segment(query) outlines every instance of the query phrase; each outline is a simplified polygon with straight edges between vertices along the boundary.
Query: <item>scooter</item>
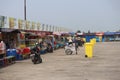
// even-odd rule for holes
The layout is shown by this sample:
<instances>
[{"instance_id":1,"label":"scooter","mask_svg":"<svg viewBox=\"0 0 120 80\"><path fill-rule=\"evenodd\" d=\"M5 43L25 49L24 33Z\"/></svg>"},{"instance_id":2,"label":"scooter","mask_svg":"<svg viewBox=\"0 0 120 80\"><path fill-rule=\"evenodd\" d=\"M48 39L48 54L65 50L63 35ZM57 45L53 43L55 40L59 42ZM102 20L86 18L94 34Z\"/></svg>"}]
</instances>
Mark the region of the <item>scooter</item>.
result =
<instances>
[{"instance_id":1,"label":"scooter","mask_svg":"<svg viewBox=\"0 0 120 80\"><path fill-rule=\"evenodd\" d=\"M33 64L42 63L42 59L38 50L37 52L37 49L33 48L32 50L31 48L31 52L30 56L31 60L33 63Z\"/></svg>"},{"instance_id":2,"label":"scooter","mask_svg":"<svg viewBox=\"0 0 120 80\"><path fill-rule=\"evenodd\" d=\"M53 49L51 44L49 42L47 49L48 52L53 53Z\"/></svg>"}]
</instances>

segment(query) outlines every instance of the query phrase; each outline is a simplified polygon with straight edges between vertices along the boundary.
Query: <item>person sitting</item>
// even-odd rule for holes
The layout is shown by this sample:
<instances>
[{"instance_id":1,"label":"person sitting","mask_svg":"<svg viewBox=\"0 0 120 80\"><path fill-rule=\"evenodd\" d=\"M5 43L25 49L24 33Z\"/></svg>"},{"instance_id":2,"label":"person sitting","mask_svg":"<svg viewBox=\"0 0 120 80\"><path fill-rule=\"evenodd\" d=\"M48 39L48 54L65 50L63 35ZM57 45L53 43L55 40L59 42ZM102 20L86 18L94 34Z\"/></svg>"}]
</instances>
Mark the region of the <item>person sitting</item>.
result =
<instances>
[{"instance_id":1,"label":"person sitting","mask_svg":"<svg viewBox=\"0 0 120 80\"><path fill-rule=\"evenodd\" d=\"M4 42L1 40L0 41L0 50L2 54L5 54L6 50L6 46Z\"/></svg>"},{"instance_id":2,"label":"person sitting","mask_svg":"<svg viewBox=\"0 0 120 80\"><path fill-rule=\"evenodd\" d=\"M0 58L3 58L5 55L6 51L6 47L5 43L1 40L0 41Z\"/></svg>"},{"instance_id":3,"label":"person sitting","mask_svg":"<svg viewBox=\"0 0 120 80\"><path fill-rule=\"evenodd\" d=\"M73 43L72 39L69 39L68 44L69 45L73 45Z\"/></svg>"}]
</instances>

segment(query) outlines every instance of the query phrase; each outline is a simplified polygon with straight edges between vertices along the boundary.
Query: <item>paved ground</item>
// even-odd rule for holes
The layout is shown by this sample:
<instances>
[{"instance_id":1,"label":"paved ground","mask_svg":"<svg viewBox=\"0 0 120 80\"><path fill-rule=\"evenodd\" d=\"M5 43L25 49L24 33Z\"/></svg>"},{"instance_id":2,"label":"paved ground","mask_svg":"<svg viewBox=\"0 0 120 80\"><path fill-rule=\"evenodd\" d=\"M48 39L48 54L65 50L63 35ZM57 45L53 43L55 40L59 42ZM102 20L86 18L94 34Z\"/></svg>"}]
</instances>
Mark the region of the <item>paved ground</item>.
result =
<instances>
[{"instance_id":1,"label":"paved ground","mask_svg":"<svg viewBox=\"0 0 120 80\"><path fill-rule=\"evenodd\" d=\"M64 51L65 50L61 49L54 51L54 53L50 53L43 55L42 54L43 62L42 64L33 65L30 59L21 61L18 61L14 64L4 68L0 69L0 80L120 80L120 42L108 42L106 43L97 43L94 48L94 57L91 59L85 58L84 51L84 47L80 47L79 49L79 53L78 55L72 54L74 55L65 55Z\"/></svg>"}]
</instances>

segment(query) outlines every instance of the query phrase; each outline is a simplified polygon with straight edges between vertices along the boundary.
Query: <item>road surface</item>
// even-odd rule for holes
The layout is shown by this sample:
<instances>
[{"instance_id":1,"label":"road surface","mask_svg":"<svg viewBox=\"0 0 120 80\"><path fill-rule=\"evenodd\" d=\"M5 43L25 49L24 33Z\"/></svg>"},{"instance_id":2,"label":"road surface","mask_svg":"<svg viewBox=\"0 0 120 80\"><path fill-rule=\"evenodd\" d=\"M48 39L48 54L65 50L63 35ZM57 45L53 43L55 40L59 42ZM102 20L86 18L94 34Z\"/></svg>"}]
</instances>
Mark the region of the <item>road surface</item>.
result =
<instances>
[{"instance_id":1,"label":"road surface","mask_svg":"<svg viewBox=\"0 0 120 80\"><path fill-rule=\"evenodd\" d=\"M43 60L43 63L34 65L31 61L30 59L20 61L16 61L16 63L7 67L3 68L0 69L0 80L120 80L120 42L100 42L95 44L93 52L94 52L93 55L94 55L92 59L86 58L85 57L85 52L84 47L79 47L78 54L79 55L74 54L70 55L66 55L64 52L64 49L59 49L54 51L54 53L49 53L42 55L41 56Z\"/></svg>"}]
</instances>

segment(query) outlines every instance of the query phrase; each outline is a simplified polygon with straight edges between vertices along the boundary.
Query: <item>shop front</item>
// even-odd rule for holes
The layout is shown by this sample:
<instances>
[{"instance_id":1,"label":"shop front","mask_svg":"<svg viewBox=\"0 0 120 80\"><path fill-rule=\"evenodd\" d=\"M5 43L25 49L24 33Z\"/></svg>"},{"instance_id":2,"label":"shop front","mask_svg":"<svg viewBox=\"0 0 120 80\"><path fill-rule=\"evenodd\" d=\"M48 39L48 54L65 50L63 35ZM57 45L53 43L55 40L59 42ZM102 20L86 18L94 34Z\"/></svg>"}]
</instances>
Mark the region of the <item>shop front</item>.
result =
<instances>
[{"instance_id":1,"label":"shop front","mask_svg":"<svg viewBox=\"0 0 120 80\"><path fill-rule=\"evenodd\" d=\"M10 49L15 48L19 45L18 42L18 34L20 34L20 31L16 29L11 29L3 28L0 30L1 34L1 40L3 40L6 45L6 49Z\"/></svg>"},{"instance_id":2,"label":"shop front","mask_svg":"<svg viewBox=\"0 0 120 80\"><path fill-rule=\"evenodd\" d=\"M16 53L16 48L19 44L18 43L18 34L20 34L20 31L17 29L12 29L4 28L0 28L0 40L3 41L4 45L4 50L1 49L0 52L0 59L1 63L0 61L0 67L6 66L11 64L15 62L16 58L15 59L17 52ZM13 53L10 53L11 52Z\"/></svg>"},{"instance_id":3,"label":"shop front","mask_svg":"<svg viewBox=\"0 0 120 80\"><path fill-rule=\"evenodd\" d=\"M115 32L105 32L104 35L105 41L115 41Z\"/></svg>"},{"instance_id":4,"label":"shop front","mask_svg":"<svg viewBox=\"0 0 120 80\"><path fill-rule=\"evenodd\" d=\"M104 42L104 36L103 38L104 33L103 32L94 33L96 34L96 41L99 42Z\"/></svg>"}]
</instances>

